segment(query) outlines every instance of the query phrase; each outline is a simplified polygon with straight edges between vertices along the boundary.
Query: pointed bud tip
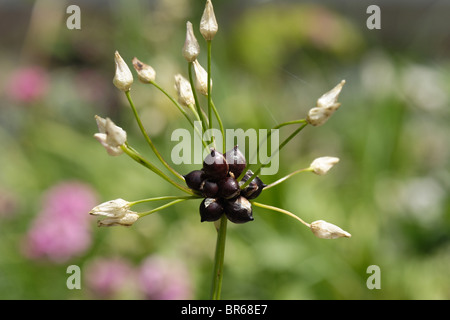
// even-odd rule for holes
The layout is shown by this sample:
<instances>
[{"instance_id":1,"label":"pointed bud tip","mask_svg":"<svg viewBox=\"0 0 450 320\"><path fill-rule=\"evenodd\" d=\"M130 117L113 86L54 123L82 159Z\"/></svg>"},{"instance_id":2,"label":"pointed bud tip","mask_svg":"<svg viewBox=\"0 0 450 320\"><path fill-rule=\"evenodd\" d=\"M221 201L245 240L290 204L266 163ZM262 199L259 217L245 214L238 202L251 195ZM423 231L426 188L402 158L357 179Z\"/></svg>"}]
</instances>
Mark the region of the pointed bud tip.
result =
<instances>
[{"instance_id":1,"label":"pointed bud tip","mask_svg":"<svg viewBox=\"0 0 450 320\"><path fill-rule=\"evenodd\" d=\"M211 1L207 0L200 24L200 31L205 40L210 41L213 39L218 30L218 26L214 12L213 6Z\"/></svg>"},{"instance_id":2,"label":"pointed bud tip","mask_svg":"<svg viewBox=\"0 0 450 320\"><path fill-rule=\"evenodd\" d=\"M150 83L156 80L156 73L154 69L149 65L145 64L135 57L134 57L132 61L133 66L136 71L137 71L139 80L143 83Z\"/></svg>"},{"instance_id":3,"label":"pointed bud tip","mask_svg":"<svg viewBox=\"0 0 450 320\"><path fill-rule=\"evenodd\" d=\"M120 55L118 51L116 49L114 58L115 62L115 75L113 79L113 83L116 87L122 91L126 92L130 90L133 82L133 77L131 72L128 66Z\"/></svg>"},{"instance_id":4,"label":"pointed bud tip","mask_svg":"<svg viewBox=\"0 0 450 320\"><path fill-rule=\"evenodd\" d=\"M186 37L184 45L182 49L182 53L184 58L189 62L191 62L195 61L200 53L200 47L198 42L194 34L193 29L192 23L188 21L186 25Z\"/></svg>"}]
</instances>

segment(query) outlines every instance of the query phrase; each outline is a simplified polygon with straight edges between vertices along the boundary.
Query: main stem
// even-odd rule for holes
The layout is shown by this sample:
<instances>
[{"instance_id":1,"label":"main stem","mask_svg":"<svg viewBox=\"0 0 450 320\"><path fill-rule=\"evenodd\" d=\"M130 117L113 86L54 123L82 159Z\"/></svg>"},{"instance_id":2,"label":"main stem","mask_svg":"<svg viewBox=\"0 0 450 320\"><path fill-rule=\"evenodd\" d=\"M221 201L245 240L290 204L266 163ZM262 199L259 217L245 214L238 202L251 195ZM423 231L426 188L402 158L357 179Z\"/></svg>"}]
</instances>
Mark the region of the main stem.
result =
<instances>
[{"instance_id":1,"label":"main stem","mask_svg":"<svg viewBox=\"0 0 450 320\"><path fill-rule=\"evenodd\" d=\"M227 218L224 214L220 221L220 225L217 234L215 257L213 280L211 292L211 300L219 300L220 298L222 285L223 273L224 259L226 236L227 222Z\"/></svg>"}]
</instances>

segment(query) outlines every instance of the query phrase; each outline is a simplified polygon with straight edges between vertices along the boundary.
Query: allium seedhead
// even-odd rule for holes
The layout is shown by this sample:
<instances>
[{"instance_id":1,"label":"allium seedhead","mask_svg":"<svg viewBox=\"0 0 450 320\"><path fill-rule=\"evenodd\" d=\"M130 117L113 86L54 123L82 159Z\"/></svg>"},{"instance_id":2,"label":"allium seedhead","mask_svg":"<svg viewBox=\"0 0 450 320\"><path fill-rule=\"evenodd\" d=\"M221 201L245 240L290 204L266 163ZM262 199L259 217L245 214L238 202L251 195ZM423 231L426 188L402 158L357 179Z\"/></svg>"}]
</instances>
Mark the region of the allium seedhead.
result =
<instances>
[{"instance_id":1,"label":"allium seedhead","mask_svg":"<svg viewBox=\"0 0 450 320\"><path fill-rule=\"evenodd\" d=\"M232 149L230 150L225 153L225 157L229 166L229 169L233 174L237 179L239 177L246 167L246 160L244 156L240 150L239 149L237 145Z\"/></svg>"},{"instance_id":2,"label":"allium seedhead","mask_svg":"<svg viewBox=\"0 0 450 320\"><path fill-rule=\"evenodd\" d=\"M218 26L214 12L213 6L211 2L211 0L207 0L200 24L200 31L205 40L209 41L213 39L218 30Z\"/></svg>"},{"instance_id":3,"label":"allium seedhead","mask_svg":"<svg viewBox=\"0 0 450 320\"><path fill-rule=\"evenodd\" d=\"M129 91L133 82L133 77L131 72L128 66L118 52L119 51L115 51L115 75L113 81L114 85L120 90L125 92Z\"/></svg>"},{"instance_id":4,"label":"allium seedhead","mask_svg":"<svg viewBox=\"0 0 450 320\"><path fill-rule=\"evenodd\" d=\"M206 176L214 180L217 180L225 178L227 176L229 168L226 160L223 154L213 149L212 149L210 154L205 157L203 164L203 171L205 172Z\"/></svg>"},{"instance_id":5,"label":"allium seedhead","mask_svg":"<svg viewBox=\"0 0 450 320\"><path fill-rule=\"evenodd\" d=\"M212 222L218 220L222 215L224 211L224 209L221 203L218 199L210 198L205 198L202 202L200 206L200 210L201 222L208 221Z\"/></svg>"},{"instance_id":6,"label":"allium seedhead","mask_svg":"<svg viewBox=\"0 0 450 320\"><path fill-rule=\"evenodd\" d=\"M188 62L192 62L196 60L200 52L200 47L198 42L195 36L193 31L193 27L191 22L187 22L186 29L186 38L182 51L183 56Z\"/></svg>"},{"instance_id":7,"label":"allium seedhead","mask_svg":"<svg viewBox=\"0 0 450 320\"><path fill-rule=\"evenodd\" d=\"M203 181L204 183L205 177L204 172L201 170L194 170L184 176L187 186L192 189L198 191L200 191Z\"/></svg>"},{"instance_id":8,"label":"allium seedhead","mask_svg":"<svg viewBox=\"0 0 450 320\"><path fill-rule=\"evenodd\" d=\"M202 194L206 197L211 198L215 197L218 193L219 192L219 188L218 184L214 181L209 180L205 180L202 184L201 189Z\"/></svg>"},{"instance_id":9,"label":"allium seedhead","mask_svg":"<svg viewBox=\"0 0 450 320\"><path fill-rule=\"evenodd\" d=\"M137 71L139 80L144 83L150 83L155 81L156 77L156 73L154 69L151 66L144 63L139 60L135 57L134 57L132 61L134 69Z\"/></svg>"},{"instance_id":10,"label":"allium seedhead","mask_svg":"<svg viewBox=\"0 0 450 320\"><path fill-rule=\"evenodd\" d=\"M250 200L250 199L254 199L258 197L266 186L258 176L257 176L241 191L241 195ZM254 173L250 170L248 170L242 179L239 183L242 185L248 181L248 179L250 179Z\"/></svg>"},{"instance_id":11,"label":"allium seedhead","mask_svg":"<svg viewBox=\"0 0 450 320\"><path fill-rule=\"evenodd\" d=\"M225 213L227 217L231 222L239 224L248 222L254 220L252 213L252 207L250 202L243 196L240 196L232 200L226 201L225 206Z\"/></svg>"},{"instance_id":12,"label":"allium seedhead","mask_svg":"<svg viewBox=\"0 0 450 320\"><path fill-rule=\"evenodd\" d=\"M220 196L226 199L230 199L235 197L240 194L240 188L238 183L235 178L231 177L227 177L219 181Z\"/></svg>"}]
</instances>

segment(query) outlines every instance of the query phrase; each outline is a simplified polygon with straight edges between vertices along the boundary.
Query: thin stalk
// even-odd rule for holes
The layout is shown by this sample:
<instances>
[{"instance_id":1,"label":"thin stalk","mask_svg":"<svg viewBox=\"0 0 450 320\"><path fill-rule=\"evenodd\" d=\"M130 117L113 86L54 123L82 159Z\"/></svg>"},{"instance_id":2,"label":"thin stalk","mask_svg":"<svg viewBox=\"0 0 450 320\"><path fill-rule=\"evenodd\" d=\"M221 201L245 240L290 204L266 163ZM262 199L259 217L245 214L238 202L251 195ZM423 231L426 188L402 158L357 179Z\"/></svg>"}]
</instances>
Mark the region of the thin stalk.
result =
<instances>
[{"instance_id":1,"label":"thin stalk","mask_svg":"<svg viewBox=\"0 0 450 320\"><path fill-rule=\"evenodd\" d=\"M201 107L199 103L197 92L196 93L192 70L193 66L193 62L189 62L188 64L188 68L189 80L193 94L195 103L195 106L199 115L201 119L202 127L202 133L209 126L205 117L204 112Z\"/></svg>"},{"instance_id":2,"label":"thin stalk","mask_svg":"<svg viewBox=\"0 0 450 320\"><path fill-rule=\"evenodd\" d=\"M216 249L215 253L213 278L211 292L211 300L220 300L221 291L222 285L223 274L224 258L226 237L227 221L227 216L223 215L220 221L220 225L217 234Z\"/></svg>"},{"instance_id":3,"label":"thin stalk","mask_svg":"<svg viewBox=\"0 0 450 320\"><path fill-rule=\"evenodd\" d=\"M247 167L246 168L238 178L237 181L239 181L242 179L249 168L250 164L259 152L261 145L267 141L271 136L272 134L272 130L276 130L288 125L297 124L305 124L307 123L306 119L301 119L299 120L295 120L282 123L272 128L271 129L265 139L258 144L257 149L251 158Z\"/></svg>"},{"instance_id":4,"label":"thin stalk","mask_svg":"<svg viewBox=\"0 0 450 320\"><path fill-rule=\"evenodd\" d=\"M207 79L208 107L208 113L209 129L212 129L212 107L211 86L211 53L212 41L207 39Z\"/></svg>"},{"instance_id":5,"label":"thin stalk","mask_svg":"<svg viewBox=\"0 0 450 320\"><path fill-rule=\"evenodd\" d=\"M204 129L202 121L200 118L198 113L194 106L192 104L187 107L192 111L198 122L200 122L202 125L202 133ZM195 130L199 136L205 149L208 149L208 144L207 146L206 140L205 142L202 135L199 131L197 127L194 127Z\"/></svg>"},{"instance_id":6,"label":"thin stalk","mask_svg":"<svg viewBox=\"0 0 450 320\"><path fill-rule=\"evenodd\" d=\"M134 104L131 98L130 91L126 91L125 93L139 127L147 142L157 157L164 166L178 178L183 181L184 181L184 177L170 166L162 157L161 155L146 132L144 127L141 121Z\"/></svg>"},{"instance_id":7,"label":"thin stalk","mask_svg":"<svg viewBox=\"0 0 450 320\"><path fill-rule=\"evenodd\" d=\"M186 198L178 199L170 202L166 204L151 210L150 211L138 213L139 216L142 217L148 215L166 208L178 203L191 199L195 199L193 197L191 198Z\"/></svg>"},{"instance_id":8,"label":"thin stalk","mask_svg":"<svg viewBox=\"0 0 450 320\"><path fill-rule=\"evenodd\" d=\"M223 123L217 110L214 103L211 101L212 108L218 122L220 129L222 137L222 141L223 145L222 144L223 152L224 154L226 151L226 141L225 132L224 128Z\"/></svg>"},{"instance_id":9,"label":"thin stalk","mask_svg":"<svg viewBox=\"0 0 450 320\"><path fill-rule=\"evenodd\" d=\"M264 187L264 191L277 185L285 181L295 175L302 172L310 172L313 170L310 168L304 168L295 171L276 181Z\"/></svg>"},{"instance_id":10,"label":"thin stalk","mask_svg":"<svg viewBox=\"0 0 450 320\"><path fill-rule=\"evenodd\" d=\"M256 202L251 202L253 205L270 210L279 212L287 215L299 221L303 224L308 227L310 227L310 224L306 222L294 214L286 210L276 207L260 203Z\"/></svg>"},{"instance_id":11,"label":"thin stalk","mask_svg":"<svg viewBox=\"0 0 450 320\"><path fill-rule=\"evenodd\" d=\"M152 81L151 84L153 85L168 97L179 110L185 117L193 128L195 127L194 124L187 113L179 103L169 94L161 87L155 82Z\"/></svg>"},{"instance_id":12,"label":"thin stalk","mask_svg":"<svg viewBox=\"0 0 450 320\"><path fill-rule=\"evenodd\" d=\"M132 148L127 144L125 144L121 146L121 148L124 152L134 160L152 171L171 184L182 191L194 196L196 195L192 190L177 183L170 178L154 165L141 156L137 151Z\"/></svg>"},{"instance_id":13,"label":"thin stalk","mask_svg":"<svg viewBox=\"0 0 450 320\"><path fill-rule=\"evenodd\" d=\"M305 122L281 143L279 147L272 153L268 163L266 164L260 164L257 168L254 173L241 187L241 189L243 189L250 184L250 183L260 172L263 167L267 166L270 161L273 157L276 154L293 138L302 130L306 127L307 123Z\"/></svg>"},{"instance_id":14,"label":"thin stalk","mask_svg":"<svg viewBox=\"0 0 450 320\"><path fill-rule=\"evenodd\" d=\"M285 126L293 124L298 124L303 123L301 124L307 123L306 119L300 119L298 120L288 121L280 124L272 128L272 130L274 129L278 129Z\"/></svg>"},{"instance_id":15,"label":"thin stalk","mask_svg":"<svg viewBox=\"0 0 450 320\"><path fill-rule=\"evenodd\" d=\"M180 199L188 200L191 199L197 199L201 197L199 196L187 196L183 197L177 196L160 196L162 197L157 197L144 199L135 201L133 202L129 202L129 205L130 207L138 204L149 202L165 200Z\"/></svg>"}]
</instances>

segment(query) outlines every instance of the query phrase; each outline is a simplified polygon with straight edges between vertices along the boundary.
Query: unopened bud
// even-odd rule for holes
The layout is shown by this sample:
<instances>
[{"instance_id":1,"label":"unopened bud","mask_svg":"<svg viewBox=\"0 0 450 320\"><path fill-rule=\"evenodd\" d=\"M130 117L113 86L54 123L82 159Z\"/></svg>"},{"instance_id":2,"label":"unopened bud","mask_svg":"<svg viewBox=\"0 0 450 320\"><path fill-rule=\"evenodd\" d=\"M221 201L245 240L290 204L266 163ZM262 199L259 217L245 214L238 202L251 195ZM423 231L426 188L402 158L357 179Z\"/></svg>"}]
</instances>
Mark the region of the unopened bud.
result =
<instances>
[{"instance_id":1,"label":"unopened bud","mask_svg":"<svg viewBox=\"0 0 450 320\"><path fill-rule=\"evenodd\" d=\"M135 57L134 57L132 61L135 70L137 71L139 80L144 83L150 83L155 81L156 77L156 73L154 69L151 66L144 63L139 60Z\"/></svg>"},{"instance_id":2,"label":"unopened bud","mask_svg":"<svg viewBox=\"0 0 450 320\"><path fill-rule=\"evenodd\" d=\"M177 74L176 76L175 74L175 88L177 92L178 96L178 102L185 106L194 105L195 101L190 83L190 82L181 75Z\"/></svg>"},{"instance_id":3,"label":"unopened bud","mask_svg":"<svg viewBox=\"0 0 450 320\"><path fill-rule=\"evenodd\" d=\"M311 223L310 226L311 231L319 238L326 239L334 239L344 237L350 238L351 234L343 230L339 227L335 225L322 220L318 220Z\"/></svg>"},{"instance_id":4,"label":"unopened bud","mask_svg":"<svg viewBox=\"0 0 450 320\"><path fill-rule=\"evenodd\" d=\"M339 108L341 104L337 100L345 82L343 79L338 85L328 92L323 95L317 100L316 107L311 109L308 114L307 119L308 123L314 126L319 126L325 123L332 114Z\"/></svg>"},{"instance_id":5,"label":"unopened bud","mask_svg":"<svg viewBox=\"0 0 450 320\"><path fill-rule=\"evenodd\" d=\"M325 175L333 166L339 162L339 158L333 157L321 157L316 159L311 163L310 167L315 174L320 175Z\"/></svg>"},{"instance_id":6,"label":"unopened bud","mask_svg":"<svg viewBox=\"0 0 450 320\"><path fill-rule=\"evenodd\" d=\"M140 216L137 213L130 210L130 203L127 201L119 198L119 199L112 200L101 204L92 209L89 213L92 215L106 217L105 219L98 221L98 226L115 226L119 225L124 226L131 226L134 222L138 220Z\"/></svg>"},{"instance_id":7,"label":"unopened bud","mask_svg":"<svg viewBox=\"0 0 450 320\"><path fill-rule=\"evenodd\" d=\"M200 47L198 42L195 36L193 31L193 27L191 22L187 22L186 29L187 27L186 35L186 39L182 50L183 56L188 62L192 62L197 59L198 54L199 55L200 51Z\"/></svg>"},{"instance_id":8,"label":"unopened bud","mask_svg":"<svg viewBox=\"0 0 450 320\"><path fill-rule=\"evenodd\" d=\"M95 117L99 131L99 133L96 133L94 136L105 148L109 155L115 156L119 155L123 153L123 151L120 147L126 142L127 138L126 131L114 124L113 121L108 118L104 119L96 115Z\"/></svg>"},{"instance_id":9,"label":"unopened bud","mask_svg":"<svg viewBox=\"0 0 450 320\"><path fill-rule=\"evenodd\" d=\"M208 94L208 85L207 87L208 79L208 74L206 70L202 67L198 61L199 60L195 60L193 63L195 75L196 75L196 79L195 86L198 91L203 95L207 96ZM211 89L212 87L212 78L211 80Z\"/></svg>"},{"instance_id":10,"label":"unopened bud","mask_svg":"<svg viewBox=\"0 0 450 320\"><path fill-rule=\"evenodd\" d=\"M123 59L118 52L119 51L115 51L115 75L113 81L114 85L119 89L125 92L129 91L133 82L133 77L131 72L129 68Z\"/></svg>"},{"instance_id":11,"label":"unopened bud","mask_svg":"<svg viewBox=\"0 0 450 320\"><path fill-rule=\"evenodd\" d=\"M214 12L213 6L211 2L211 0L207 0L200 24L200 31L205 40L209 41L213 39L218 30L218 26Z\"/></svg>"}]
</instances>

